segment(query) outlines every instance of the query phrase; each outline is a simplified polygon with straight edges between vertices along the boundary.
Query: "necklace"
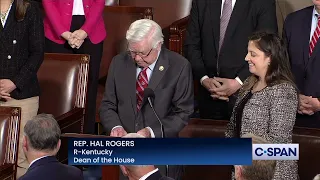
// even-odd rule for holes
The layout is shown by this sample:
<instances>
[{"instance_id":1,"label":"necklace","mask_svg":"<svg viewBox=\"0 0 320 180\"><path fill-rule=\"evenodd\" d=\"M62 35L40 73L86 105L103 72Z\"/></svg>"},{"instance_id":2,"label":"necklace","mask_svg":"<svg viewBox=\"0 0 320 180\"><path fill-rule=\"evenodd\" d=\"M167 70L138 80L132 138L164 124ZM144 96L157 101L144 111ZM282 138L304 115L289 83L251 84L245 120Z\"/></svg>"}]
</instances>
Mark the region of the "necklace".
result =
<instances>
[{"instance_id":1,"label":"necklace","mask_svg":"<svg viewBox=\"0 0 320 180\"><path fill-rule=\"evenodd\" d=\"M13 2L12 0L11 2L8 9L6 11L2 12L0 12L0 18L2 23L4 23L7 15L9 11L9 9L10 9Z\"/></svg>"}]
</instances>

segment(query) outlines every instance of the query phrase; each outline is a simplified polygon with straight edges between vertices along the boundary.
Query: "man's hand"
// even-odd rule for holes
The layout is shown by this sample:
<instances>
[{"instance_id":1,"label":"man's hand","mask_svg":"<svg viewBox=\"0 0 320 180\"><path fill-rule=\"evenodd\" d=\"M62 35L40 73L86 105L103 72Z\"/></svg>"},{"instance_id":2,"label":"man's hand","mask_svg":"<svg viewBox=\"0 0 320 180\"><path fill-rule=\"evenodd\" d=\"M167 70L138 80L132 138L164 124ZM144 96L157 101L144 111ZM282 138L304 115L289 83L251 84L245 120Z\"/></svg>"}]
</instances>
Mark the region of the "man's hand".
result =
<instances>
[{"instance_id":1,"label":"man's hand","mask_svg":"<svg viewBox=\"0 0 320 180\"><path fill-rule=\"evenodd\" d=\"M139 134L147 138L151 138L151 134L149 129L147 128L145 128L140 130L136 133Z\"/></svg>"},{"instance_id":2,"label":"man's hand","mask_svg":"<svg viewBox=\"0 0 320 180\"><path fill-rule=\"evenodd\" d=\"M61 38L62 36L65 40L69 41L70 37L71 39L72 33L69 31L65 31L67 32L64 32L61 34Z\"/></svg>"},{"instance_id":3,"label":"man's hand","mask_svg":"<svg viewBox=\"0 0 320 180\"><path fill-rule=\"evenodd\" d=\"M241 86L239 82L238 81L234 79L229 79L225 78L213 77L215 78L213 79L222 84L221 87L214 88L210 89L210 92L216 94L220 96L226 96L228 97L234 94L235 92L241 88Z\"/></svg>"},{"instance_id":4,"label":"man's hand","mask_svg":"<svg viewBox=\"0 0 320 180\"><path fill-rule=\"evenodd\" d=\"M122 137L126 135L127 135L127 133L124 129L123 127L117 127L115 128L111 131L110 136L115 137Z\"/></svg>"},{"instance_id":5,"label":"man's hand","mask_svg":"<svg viewBox=\"0 0 320 180\"><path fill-rule=\"evenodd\" d=\"M3 93L10 93L14 90L16 89L16 85L9 79L1 79L0 82L0 92Z\"/></svg>"},{"instance_id":6,"label":"man's hand","mask_svg":"<svg viewBox=\"0 0 320 180\"><path fill-rule=\"evenodd\" d=\"M221 84L213 78L207 78L202 81L202 86L206 88L211 94L211 96L213 99L217 99L224 100L228 101L230 99L227 96L223 95L219 95L214 92L210 91L210 89L218 88L221 87Z\"/></svg>"},{"instance_id":7,"label":"man's hand","mask_svg":"<svg viewBox=\"0 0 320 180\"><path fill-rule=\"evenodd\" d=\"M312 96L307 96L300 94L299 97L299 104L298 113L301 114L313 115L316 112L320 111L320 103L318 99L316 98L310 97Z\"/></svg>"},{"instance_id":8,"label":"man's hand","mask_svg":"<svg viewBox=\"0 0 320 180\"><path fill-rule=\"evenodd\" d=\"M206 88L208 91L213 88L217 88L221 86L221 84L213 79L214 78L207 78L202 81L202 86Z\"/></svg>"}]
</instances>

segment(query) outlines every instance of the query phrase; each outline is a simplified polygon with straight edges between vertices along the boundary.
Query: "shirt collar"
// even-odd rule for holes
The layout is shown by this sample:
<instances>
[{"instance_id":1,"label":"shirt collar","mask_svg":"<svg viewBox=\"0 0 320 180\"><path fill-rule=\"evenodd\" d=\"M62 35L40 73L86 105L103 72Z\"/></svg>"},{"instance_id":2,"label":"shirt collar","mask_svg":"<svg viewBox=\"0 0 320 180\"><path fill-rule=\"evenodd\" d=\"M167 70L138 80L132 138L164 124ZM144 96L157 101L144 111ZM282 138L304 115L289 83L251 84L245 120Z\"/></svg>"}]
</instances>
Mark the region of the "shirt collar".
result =
<instances>
[{"instance_id":1,"label":"shirt collar","mask_svg":"<svg viewBox=\"0 0 320 180\"><path fill-rule=\"evenodd\" d=\"M318 17L319 15L320 14L316 11L316 7L314 5L313 13L313 17Z\"/></svg>"},{"instance_id":2,"label":"shirt collar","mask_svg":"<svg viewBox=\"0 0 320 180\"><path fill-rule=\"evenodd\" d=\"M159 57L161 50L162 49L160 49L157 56L155 63L154 61L151 65L150 64L148 68L149 68L152 72L154 68Z\"/></svg>"},{"instance_id":3,"label":"shirt collar","mask_svg":"<svg viewBox=\"0 0 320 180\"><path fill-rule=\"evenodd\" d=\"M45 155L47 156L43 156L33 160L30 164L29 166L30 168L32 164L41 159L49 156L50 155Z\"/></svg>"},{"instance_id":4,"label":"shirt collar","mask_svg":"<svg viewBox=\"0 0 320 180\"><path fill-rule=\"evenodd\" d=\"M150 176L159 170L157 169L159 168L156 169L152 171L151 171L140 178L139 180L145 180Z\"/></svg>"}]
</instances>

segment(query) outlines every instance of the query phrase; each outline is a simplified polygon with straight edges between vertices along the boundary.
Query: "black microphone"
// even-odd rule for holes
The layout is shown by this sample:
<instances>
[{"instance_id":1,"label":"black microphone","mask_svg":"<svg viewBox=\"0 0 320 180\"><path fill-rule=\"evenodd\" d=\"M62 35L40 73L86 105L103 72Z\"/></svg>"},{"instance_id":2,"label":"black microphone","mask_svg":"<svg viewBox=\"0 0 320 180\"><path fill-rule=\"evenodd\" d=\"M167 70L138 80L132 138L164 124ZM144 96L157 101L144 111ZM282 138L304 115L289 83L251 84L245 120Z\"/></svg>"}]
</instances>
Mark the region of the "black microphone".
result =
<instances>
[{"instance_id":1,"label":"black microphone","mask_svg":"<svg viewBox=\"0 0 320 180\"><path fill-rule=\"evenodd\" d=\"M161 136L162 138L166 137L164 135L164 127L160 119L155 110L153 105L153 101L155 97L154 91L150 88L146 88L145 90L144 88L144 101L148 101L149 104L159 123L161 127ZM169 168L167 164L166 166L166 176L168 176L169 172Z\"/></svg>"},{"instance_id":2,"label":"black microphone","mask_svg":"<svg viewBox=\"0 0 320 180\"><path fill-rule=\"evenodd\" d=\"M153 103L153 101L155 97L154 91L150 88L146 88L145 90L144 88L144 101L148 101L149 104L159 123L161 127L161 136L162 138L166 137L164 135L164 128L162 123L154 108Z\"/></svg>"}]
</instances>

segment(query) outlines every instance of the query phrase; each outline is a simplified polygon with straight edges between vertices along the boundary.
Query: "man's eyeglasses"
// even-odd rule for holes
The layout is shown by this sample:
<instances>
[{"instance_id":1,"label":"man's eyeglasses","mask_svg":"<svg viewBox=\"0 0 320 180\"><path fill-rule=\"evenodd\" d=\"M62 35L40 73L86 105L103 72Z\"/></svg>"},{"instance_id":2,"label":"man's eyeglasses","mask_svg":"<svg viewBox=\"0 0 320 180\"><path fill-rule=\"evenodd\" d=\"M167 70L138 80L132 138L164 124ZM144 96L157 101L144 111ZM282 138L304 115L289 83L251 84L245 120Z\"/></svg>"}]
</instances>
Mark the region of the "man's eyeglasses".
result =
<instances>
[{"instance_id":1,"label":"man's eyeglasses","mask_svg":"<svg viewBox=\"0 0 320 180\"><path fill-rule=\"evenodd\" d=\"M149 56L153 49L154 48L150 49L150 51L146 54L145 54L141 52L136 52L128 50L128 54L133 58L137 56L137 55L142 58L145 58Z\"/></svg>"}]
</instances>

